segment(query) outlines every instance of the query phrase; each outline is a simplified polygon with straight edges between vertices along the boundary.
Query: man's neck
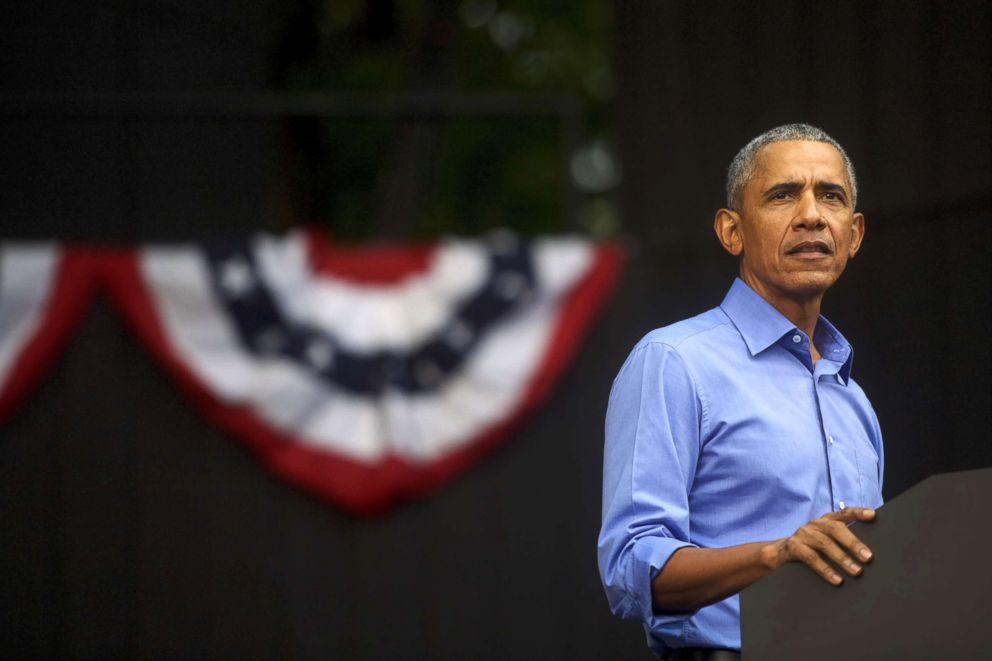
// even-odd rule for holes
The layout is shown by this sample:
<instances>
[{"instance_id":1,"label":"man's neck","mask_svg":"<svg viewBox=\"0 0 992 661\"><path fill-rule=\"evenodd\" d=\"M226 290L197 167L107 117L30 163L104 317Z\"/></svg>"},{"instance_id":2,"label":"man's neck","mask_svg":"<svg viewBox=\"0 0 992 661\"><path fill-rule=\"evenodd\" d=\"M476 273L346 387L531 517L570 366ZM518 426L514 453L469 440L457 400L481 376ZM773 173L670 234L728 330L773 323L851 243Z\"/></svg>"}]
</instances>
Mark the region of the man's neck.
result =
<instances>
[{"instance_id":1,"label":"man's neck","mask_svg":"<svg viewBox=\"0 0 992 661\"><path fill-rule=\"evenodd\" d=\"M799 329L805 333L809 339L810 355L812 362L816 363L821 357L813 339L822 301L822 294L813 300L805 301L797 301L790 299L780 299L776 301L769 301L773 306Z\"/></svg>"},{"instance_id":2,"label":"man's neck","mask_svg":"<svg viewBox=\"0 0 992 661\"><path fill-rule=\"evenodd\" d=\"M768 301L784 316L812 340L820 313L821 295L812 300L799 301L791 299L781 299Z\"/></svg>"},{"instance_id":3,"label":"man's neck","mask_svg":"<svg viewBox=\"0 0 992 661\"><path fill-rule=\"evenodd\" d=\"M748 282L749 278L744 278L742 273L742 279L757 293L799 329L805 333L810 341L810 349L811 357L814 363L819 360L820 355L813 341L816 325L820 314L823 292L806 297L784 296L775 292L767 291L757 283Z\"/></svg>"}]
</instances>

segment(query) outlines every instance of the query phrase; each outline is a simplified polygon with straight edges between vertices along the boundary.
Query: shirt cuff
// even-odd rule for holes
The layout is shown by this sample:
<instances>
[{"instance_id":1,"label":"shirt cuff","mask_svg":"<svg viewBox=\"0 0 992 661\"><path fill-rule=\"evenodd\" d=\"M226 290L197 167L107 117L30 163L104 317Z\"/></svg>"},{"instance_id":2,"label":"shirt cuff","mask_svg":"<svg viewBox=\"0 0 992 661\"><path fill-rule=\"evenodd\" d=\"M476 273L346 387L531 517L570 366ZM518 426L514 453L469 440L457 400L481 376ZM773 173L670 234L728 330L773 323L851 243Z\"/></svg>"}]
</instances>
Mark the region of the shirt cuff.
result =
<instances>
[{"instance_id":1,"label":"shirt cuff","mask_svg":"<svg viewBox=\"0 0 992 661\"><path fill-rule=\"evenodd\" d=\"M676 550L687 547L699 548L692 543L668 537L644 537L635 541L631 556L631 561L628 565L628 585L631 589L638 618L645 623L658 623L662 620L670 620L674 622L680 622L692 616L697 611L689 611L660 615L654 612L651 585L653 580L667 563Z\"/></svg>"}]
</instances>

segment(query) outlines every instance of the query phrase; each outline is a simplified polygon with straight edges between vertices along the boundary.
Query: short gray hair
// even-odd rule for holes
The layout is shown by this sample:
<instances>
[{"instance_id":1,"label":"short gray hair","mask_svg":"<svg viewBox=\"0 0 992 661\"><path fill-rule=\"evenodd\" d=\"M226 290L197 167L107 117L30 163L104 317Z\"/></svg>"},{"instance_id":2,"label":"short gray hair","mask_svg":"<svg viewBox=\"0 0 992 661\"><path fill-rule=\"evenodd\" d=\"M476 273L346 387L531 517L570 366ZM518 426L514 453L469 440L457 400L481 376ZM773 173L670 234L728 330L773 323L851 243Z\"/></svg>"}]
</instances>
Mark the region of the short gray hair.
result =
<instances>
[{"instance_id":1,"label":"short gray hair","mask_svg":"<svg viewBox=\"0 0 992 661\"><path fill-rule=\"evenodd\" d=\"M842 158L851 190L852 208L857 205L857 182L853 164L845 151L838 142L821 129L802 123L795 123L775 127L754 138L743 147L732 160L728 169L726 187L727 205L732 210L741 211L743 190L754 174L757 156L764 147L774 142L787 141L810 141L827 143L837 149Z\"/></svg>"}]
</instances>

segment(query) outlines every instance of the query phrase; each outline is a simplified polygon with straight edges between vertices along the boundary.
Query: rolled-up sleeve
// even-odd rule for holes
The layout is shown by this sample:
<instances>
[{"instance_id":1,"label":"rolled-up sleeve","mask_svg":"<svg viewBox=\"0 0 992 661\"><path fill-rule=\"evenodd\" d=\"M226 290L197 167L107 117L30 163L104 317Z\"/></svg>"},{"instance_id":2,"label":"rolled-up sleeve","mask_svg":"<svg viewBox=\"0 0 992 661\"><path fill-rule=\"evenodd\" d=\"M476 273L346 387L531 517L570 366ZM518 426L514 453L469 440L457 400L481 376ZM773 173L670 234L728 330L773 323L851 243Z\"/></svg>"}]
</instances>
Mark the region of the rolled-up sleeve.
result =
<instances>
[{"instance_id":1,"label":"rolled-up sleeve","mask_svg":"<svg viewBox=\"0 0 992 661\"><path fill-rule=\"evenodd\" d=\"M652 606L651 582L678 548L690 546L689 494L699 452L702 421L702 404L690 374L676 351L667 344L643 341L629 356L613 384L606 418L604 462L602 526L598 543L598 557L600 574L612 611L620 617L639 620L658 631L677 629L693 612L656 614Z\"/></svg>"}]
</instances>

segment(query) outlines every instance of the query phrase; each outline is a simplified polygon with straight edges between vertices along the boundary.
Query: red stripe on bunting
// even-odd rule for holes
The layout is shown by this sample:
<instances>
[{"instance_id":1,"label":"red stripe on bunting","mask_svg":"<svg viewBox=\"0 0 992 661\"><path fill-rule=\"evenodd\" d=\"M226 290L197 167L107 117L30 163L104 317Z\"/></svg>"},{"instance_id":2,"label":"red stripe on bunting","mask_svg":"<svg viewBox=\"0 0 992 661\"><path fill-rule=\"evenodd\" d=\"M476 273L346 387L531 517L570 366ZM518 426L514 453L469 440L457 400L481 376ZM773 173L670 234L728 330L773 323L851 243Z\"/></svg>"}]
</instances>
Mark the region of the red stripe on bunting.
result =
<instances>
[{"instance_id":1,"label":"red stripe on bunting","mask_svg":"<svg viewBox=\"0 0 992 661\"><path fill-rule=\"evenodd\" d=\"M76 248L72 249L60 248L57 269L37 327L32 337L26 341L14 362L6 382L0 390L0 421L6 420L38 383L42 376L60 355L88 307L96 287L100 255L98 251Z\"/></svg>"},{"instance_id":2,"label":"red stripe on bunting","mask_svg":"<svg viewBox=\"0 0 992 661\"><path fill-rule=\"evenodd\" d=\"M177 381L208 420L231 433L259 456L262 462L278 475L353 513L367 515L381 513L399 500L427 493L482 456L506 437L525 415L547 396L554 381L560 376L597 311L614 285L620 269L621 251L617 245L597 248L593 267L567 297L556 323L547 353L517 405L504 420L489 427L459 449L437 460L420 465L394 456L370 465L305 446L294 438L273 429L248 408L226 404L213 395L180 358L163 331L151 297L143 282L135 253L120 256L113 268L114 274L108 281L114 303L139 337Z\"/></svg>"},{"instance_id":3,"label":"red stripe on bunting","mask_svg":"<svg viewBox=\"0 0 992 661\"><path fill-rule=\"evenodd\" d=\"M306 234L310 265L314 274L370 285L389 285L427 271L431 266L437 247L435 243L375 244L352 245L333 243L319 228L308 228Z\"/></svg>"}]
</instances>

